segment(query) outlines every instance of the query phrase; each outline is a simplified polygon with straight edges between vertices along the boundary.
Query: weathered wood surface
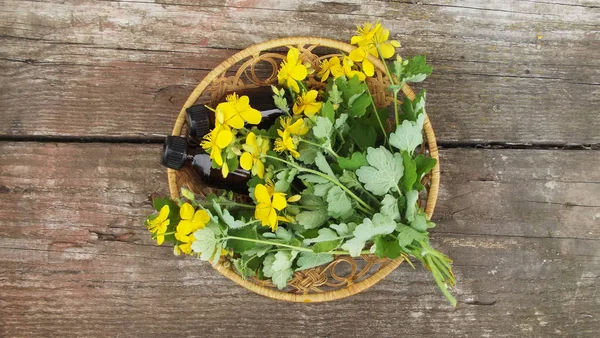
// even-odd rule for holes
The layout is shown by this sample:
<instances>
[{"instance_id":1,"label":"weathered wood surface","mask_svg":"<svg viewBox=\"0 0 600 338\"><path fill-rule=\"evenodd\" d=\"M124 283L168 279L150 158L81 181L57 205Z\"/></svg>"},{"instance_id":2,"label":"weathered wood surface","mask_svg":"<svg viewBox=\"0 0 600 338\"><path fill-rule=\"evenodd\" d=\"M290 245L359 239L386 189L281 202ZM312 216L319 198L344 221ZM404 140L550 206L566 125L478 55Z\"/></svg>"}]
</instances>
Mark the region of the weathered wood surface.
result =
<instances>
[{"instance_id":1,"label":"weathered wood surface","mask_svg":"<svg viewBox=\"0 0 600 338\"><path fill-rule=\"evenodd\" d=\"M600 237L598 222L600 215L600 151L442 149L443 169L442 189L434 219L438 224L433 238L436 245L455 259L457 308L450 307L422 267L413 272L406 264L366 292L341 301L318 304L296 304L274 301L251 293L217 274L206 264L192 258L174 258L170 249L153 245L142 223L150 209L149 198L153 193L166 193L165 173L158 163L159 145L2 142L0 150L0 336L168 336L343 337L368 335L375 337L417 336L424 337L466 336L497 337L595 337L600 328L599 309Z\"/></svg>"},{"instance_id":2,"label":"weathered wood surface","mask_svg":"<svg viewBox=\"0 0 600 338\"><path fill-rule=\"evenodd\" d=\"M5 137L60 136L122 137L146 139L169 133L176 114L196 83L211 69L227 57L250 44L282 36L313 35L348 40L356 24L379 18L392 30L392 37L403 41L403 55L426 54L436 70L427 82L429 111L438 137L444 142L474 142L572 144L600 144L600 57L600 4L597 0L529 1L350 1L346 2L282 0L223 1L80 1L68 0L57 2L14 0L1 0L0 8L0 135Z\"/></svg>"}]
</instances>

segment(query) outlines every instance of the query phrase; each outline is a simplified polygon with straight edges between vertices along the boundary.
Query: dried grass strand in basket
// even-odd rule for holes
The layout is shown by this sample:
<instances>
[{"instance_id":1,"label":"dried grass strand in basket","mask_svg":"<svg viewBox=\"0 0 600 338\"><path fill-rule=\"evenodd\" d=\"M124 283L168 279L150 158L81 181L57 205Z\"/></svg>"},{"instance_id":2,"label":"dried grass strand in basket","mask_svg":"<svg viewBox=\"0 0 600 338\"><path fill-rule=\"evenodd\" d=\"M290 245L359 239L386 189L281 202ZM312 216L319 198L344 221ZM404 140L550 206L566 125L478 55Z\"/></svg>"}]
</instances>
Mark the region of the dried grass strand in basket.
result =
<instances>
[{"instance_id":1,"label":"dried grass strand in basket","mask_svg":"<svg viewBox=\"0 0 600 338\"><path fill-rule=\"evenodd\" d=\"M217 102L227 92L235 91L242 92L246 89L277 84L277 70L286 53L286 47L293 46L298 48L302 59L311 63L315 69L322 58L331 56L332 54L318 56L314 49L325 48L329 54L333 50L333 54L349 53L355 46L335 40L313 37L291 37L272 40L254 45L235 54L216 67L198 84L185 103L178 115L172 134L176 136L184 134L185 111L201 97L214 106ZM345 255L338 255L330 264L297 272L284 290L279 290L269 281L255 279L244 279L235 272L230 262L224 258L214 266L216 270L236 283L258 294L280 300L296 302L318 302L336 300L356 294L372 286L384 278L403 262L402 256L396 259L381 259L373 255L363 255L355 258ZM419 202L425 205L425 212L429 218L433 213L437 199L440 175L439 158L435 135L427 115L423 126L426 139L421 149L437 160L437 164L424 179L426 192ZM393 99L386 88L389 83L383 63L370 55L376 69L375 75L367 79L367 83L378 107L388 106ZM193 185L191 176L182 171L167 170L171 198L178 198L181 186L185 184ZM406 85L401 90L411 101L416 97L410 86ZM267 77L261 79L256 72L266 67L271 69L266 71ZM310 86L319 85L317 80L308 78Z\"/></svg>"}]
</instances>

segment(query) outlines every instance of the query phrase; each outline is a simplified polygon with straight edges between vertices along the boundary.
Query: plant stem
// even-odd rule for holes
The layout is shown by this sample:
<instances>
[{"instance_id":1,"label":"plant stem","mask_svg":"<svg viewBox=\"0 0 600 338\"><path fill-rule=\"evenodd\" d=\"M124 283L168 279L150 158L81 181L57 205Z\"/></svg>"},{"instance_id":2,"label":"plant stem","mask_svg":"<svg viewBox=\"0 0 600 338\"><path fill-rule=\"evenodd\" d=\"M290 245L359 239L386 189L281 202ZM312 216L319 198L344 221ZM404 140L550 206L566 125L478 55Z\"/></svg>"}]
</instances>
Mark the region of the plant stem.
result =
<instances>
[{"instance_id":1,"label":"plant stem","mask_svg":"<svg viewBox=\"0 0 600 338\"><path fill-rule=\"evenodd\" d=\"M262 244L278 246L293 249L298 251L309 252L313 252L311 249L307 248L290 245L281 243L274 242L263 240L249 238L233 236L227 236L222 238L224 239L222 240L230 240L228 239L247 241Z\"/></svg>"},{"instance_id":2,"label":"plant stem","mask_svg":"<svg viewBox=\"0 0 600 338\"><path fill-rule=\"evenodd\" d=\"M394 85L395 83L393 78L390 72L386 61L382 55L381 50L379 45L376 45L377 51L384 65L386 73L391 84ZM395 116L395 120L396 128L399 124L399 117L397 99L397 95L399 91L400 90L395 90L393 91L394 95L393 100L394 104Z\"/></svg>"},{"instance_id":3,"label":"plant stem","mask_svg":"<svg viewBox=\"0 0 600 338\"><path fill-rule=\"evenodd\" d=\"M382 131L384 138L384 144L388 143L388 139L387 133L379 115L373 98L370 92L371 91L368 91L372 106L377 119ZM388 147L390 147L389 144L388 145Z\"/></svg>"},{"instance_id":4,"label":"plant stem","mask_svg":"<svg viewBox=\"0 0 600 338\"><path fill-rule=\"evenodd\" d=\"M227 236L222 238L222 240L231 240L229 239L246 241L261 244L277 246L291 249L303 252L309 252L314 253L312 249L308 248L295 246L281 243L264 240L248 238L235 236ZM338 255L346 255L350 253L348 251L340 250L334 250L336 251L322 252L324 253ZM366 254L370 253L370 250L363 250L360 254Z\"/></svg>"},{"instance_id":5,"label":"plant stem","mask_svg":"<svg viewBox=\"0 0 600 338\"><path fill-rule=\"evenodd\" d=\"M304 139L300 139L300 142L304 142L304 143L312 145L318 147L327 151L335 157L336 159L340 157L334 150L329 147L325 147L316 143L309 141L308 141Z\"/></svg>"},{"instance_id":6,"label":"plant stem","mask_svg":"<svg viewBox=\"0 0 600 338\"><path fill-rule=\"evenodd\" d=\"M338 180L318 171L300 166L294 163L273 156L267 155L262 155L262 156L276 160L289 165L297 169L297 170L306 172L314 174L328 180L338 186L359 203L357 206L360 210L368 214L374 214L375 210L368 204L350 190L344 185L339 182Z\"/></svg>"}]
</instances>

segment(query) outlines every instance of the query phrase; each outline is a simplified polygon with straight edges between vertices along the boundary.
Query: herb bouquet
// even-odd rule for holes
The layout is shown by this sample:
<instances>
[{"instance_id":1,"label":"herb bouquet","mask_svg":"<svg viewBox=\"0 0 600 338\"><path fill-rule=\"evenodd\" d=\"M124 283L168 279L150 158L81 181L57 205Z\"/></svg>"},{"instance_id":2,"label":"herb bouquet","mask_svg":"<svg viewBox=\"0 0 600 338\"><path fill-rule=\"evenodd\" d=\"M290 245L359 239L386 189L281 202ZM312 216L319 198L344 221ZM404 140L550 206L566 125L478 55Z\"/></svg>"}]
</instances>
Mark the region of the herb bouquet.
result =
<instances>
[{"instance_id":1,"label":"herb bouquet","mask_svg":"<svg viewBox=\"0 0 600 338\"><path fill-rule=\"evenodd\" d=\"M432 70L422 55L405 61L394 53L400 43L388 39L389 31L379 23L363 25L351 40L352 45L326 39L298 38L275 40L248 48L213 70L197 88L184 106L175 127L174 135L181 133L185 110L203 94L210 92L213 101L206 106L214 112L216 124L201 144L224 177L240 167L251 172L252 177L248 182L249 196L240 196L224 191L197 195L180 185L173 170L169 170L171 197L154 199L154 206L158 213L149 216L146 225L159 245L173 242L175 254L193 255L210 262L229 277L256 292L279 298L276 288L307 296L288 300L330 300L358 292L382 278L403 260L413 266L411 260L420 261L431 273L436 283L453 305L457 303L447 288L455 283L450 258L431 247L428 230L435 226L421 206L419 196L427 193L424 179L437 164L426 150L423 132L425 120L425 90L414 96L407 83L423 81ZM274 103L283 113L268 130L255 127L261 120L261 114L243 92L247 88L272 85ZM373 258L383 265L391 259L398 264L375 272L376 279L359 288L353 283L372 269ZM266 79L259 79L255 71L260 60L272 65L275 71ZM344 278L332 270L341 261L350 263L351 277ZM312 52L318 46L335 47L336 53L317 56ZM226 70L234 63L250 57L233 76L226 76ZM333 296L323 296L322 284L345 290ZM354 258L363 257L369 265L357 274ZM287 46L287 55L262 51L278 46ZM227 96L224 102L215 101L233 88L239 91ZM317 292L317 297L307 297L310 291ZM414 99L400 96L411 93Z\"/></svg>"}]
</instances>

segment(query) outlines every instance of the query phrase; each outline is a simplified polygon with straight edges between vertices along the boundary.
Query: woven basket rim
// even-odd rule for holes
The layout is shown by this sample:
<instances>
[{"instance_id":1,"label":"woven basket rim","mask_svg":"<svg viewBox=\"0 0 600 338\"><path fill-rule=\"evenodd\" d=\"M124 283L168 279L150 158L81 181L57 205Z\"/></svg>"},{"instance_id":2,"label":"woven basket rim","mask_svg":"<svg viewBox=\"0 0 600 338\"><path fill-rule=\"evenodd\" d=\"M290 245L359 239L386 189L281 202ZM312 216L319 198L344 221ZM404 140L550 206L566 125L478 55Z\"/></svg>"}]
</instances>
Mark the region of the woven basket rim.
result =
<instances>
[{"instance_id":1,"label":"woven basket rim","mask_svg":"<svg viewBox=\"0 0 600 338\"><path fill-rule=\"evenodd\" d=\"M172 132L172 136L180 136L184 124L186 109L193 105L206 89L215 79L232 66L246 58L250 57L266 50L282 47L300 45L315 45L332 48L348 53L356 47L347 43L332 39L306 36L299 36L274 39L253 45L229 57L207 74L201 82L197 85L184 104L178 115ZM258 294L274 299L295 302L322 302L345 298L364 291L384 278L403 262L403 258L399 257L391 261L369 277L340 289L313 294L301 294L284 292L265 287L244 279L232 270L230 265L220 262L213 266L217 271L239 285ZM429 219L432 215L437 201L440 178L440 170L439 155L435 135L427 114L423 129L426 135L429 155L437 160L437 165L431 170L431 183L428 193L425 211ZM171 198L179 198L179 193L175 170L167 169L168 184ZM402 89L403 93L412 101L415 97L414 92L407 84ZM385 71L384 65L380 60L369 55L371 61L378 69Z\"/></svg>"}]
</instances>

